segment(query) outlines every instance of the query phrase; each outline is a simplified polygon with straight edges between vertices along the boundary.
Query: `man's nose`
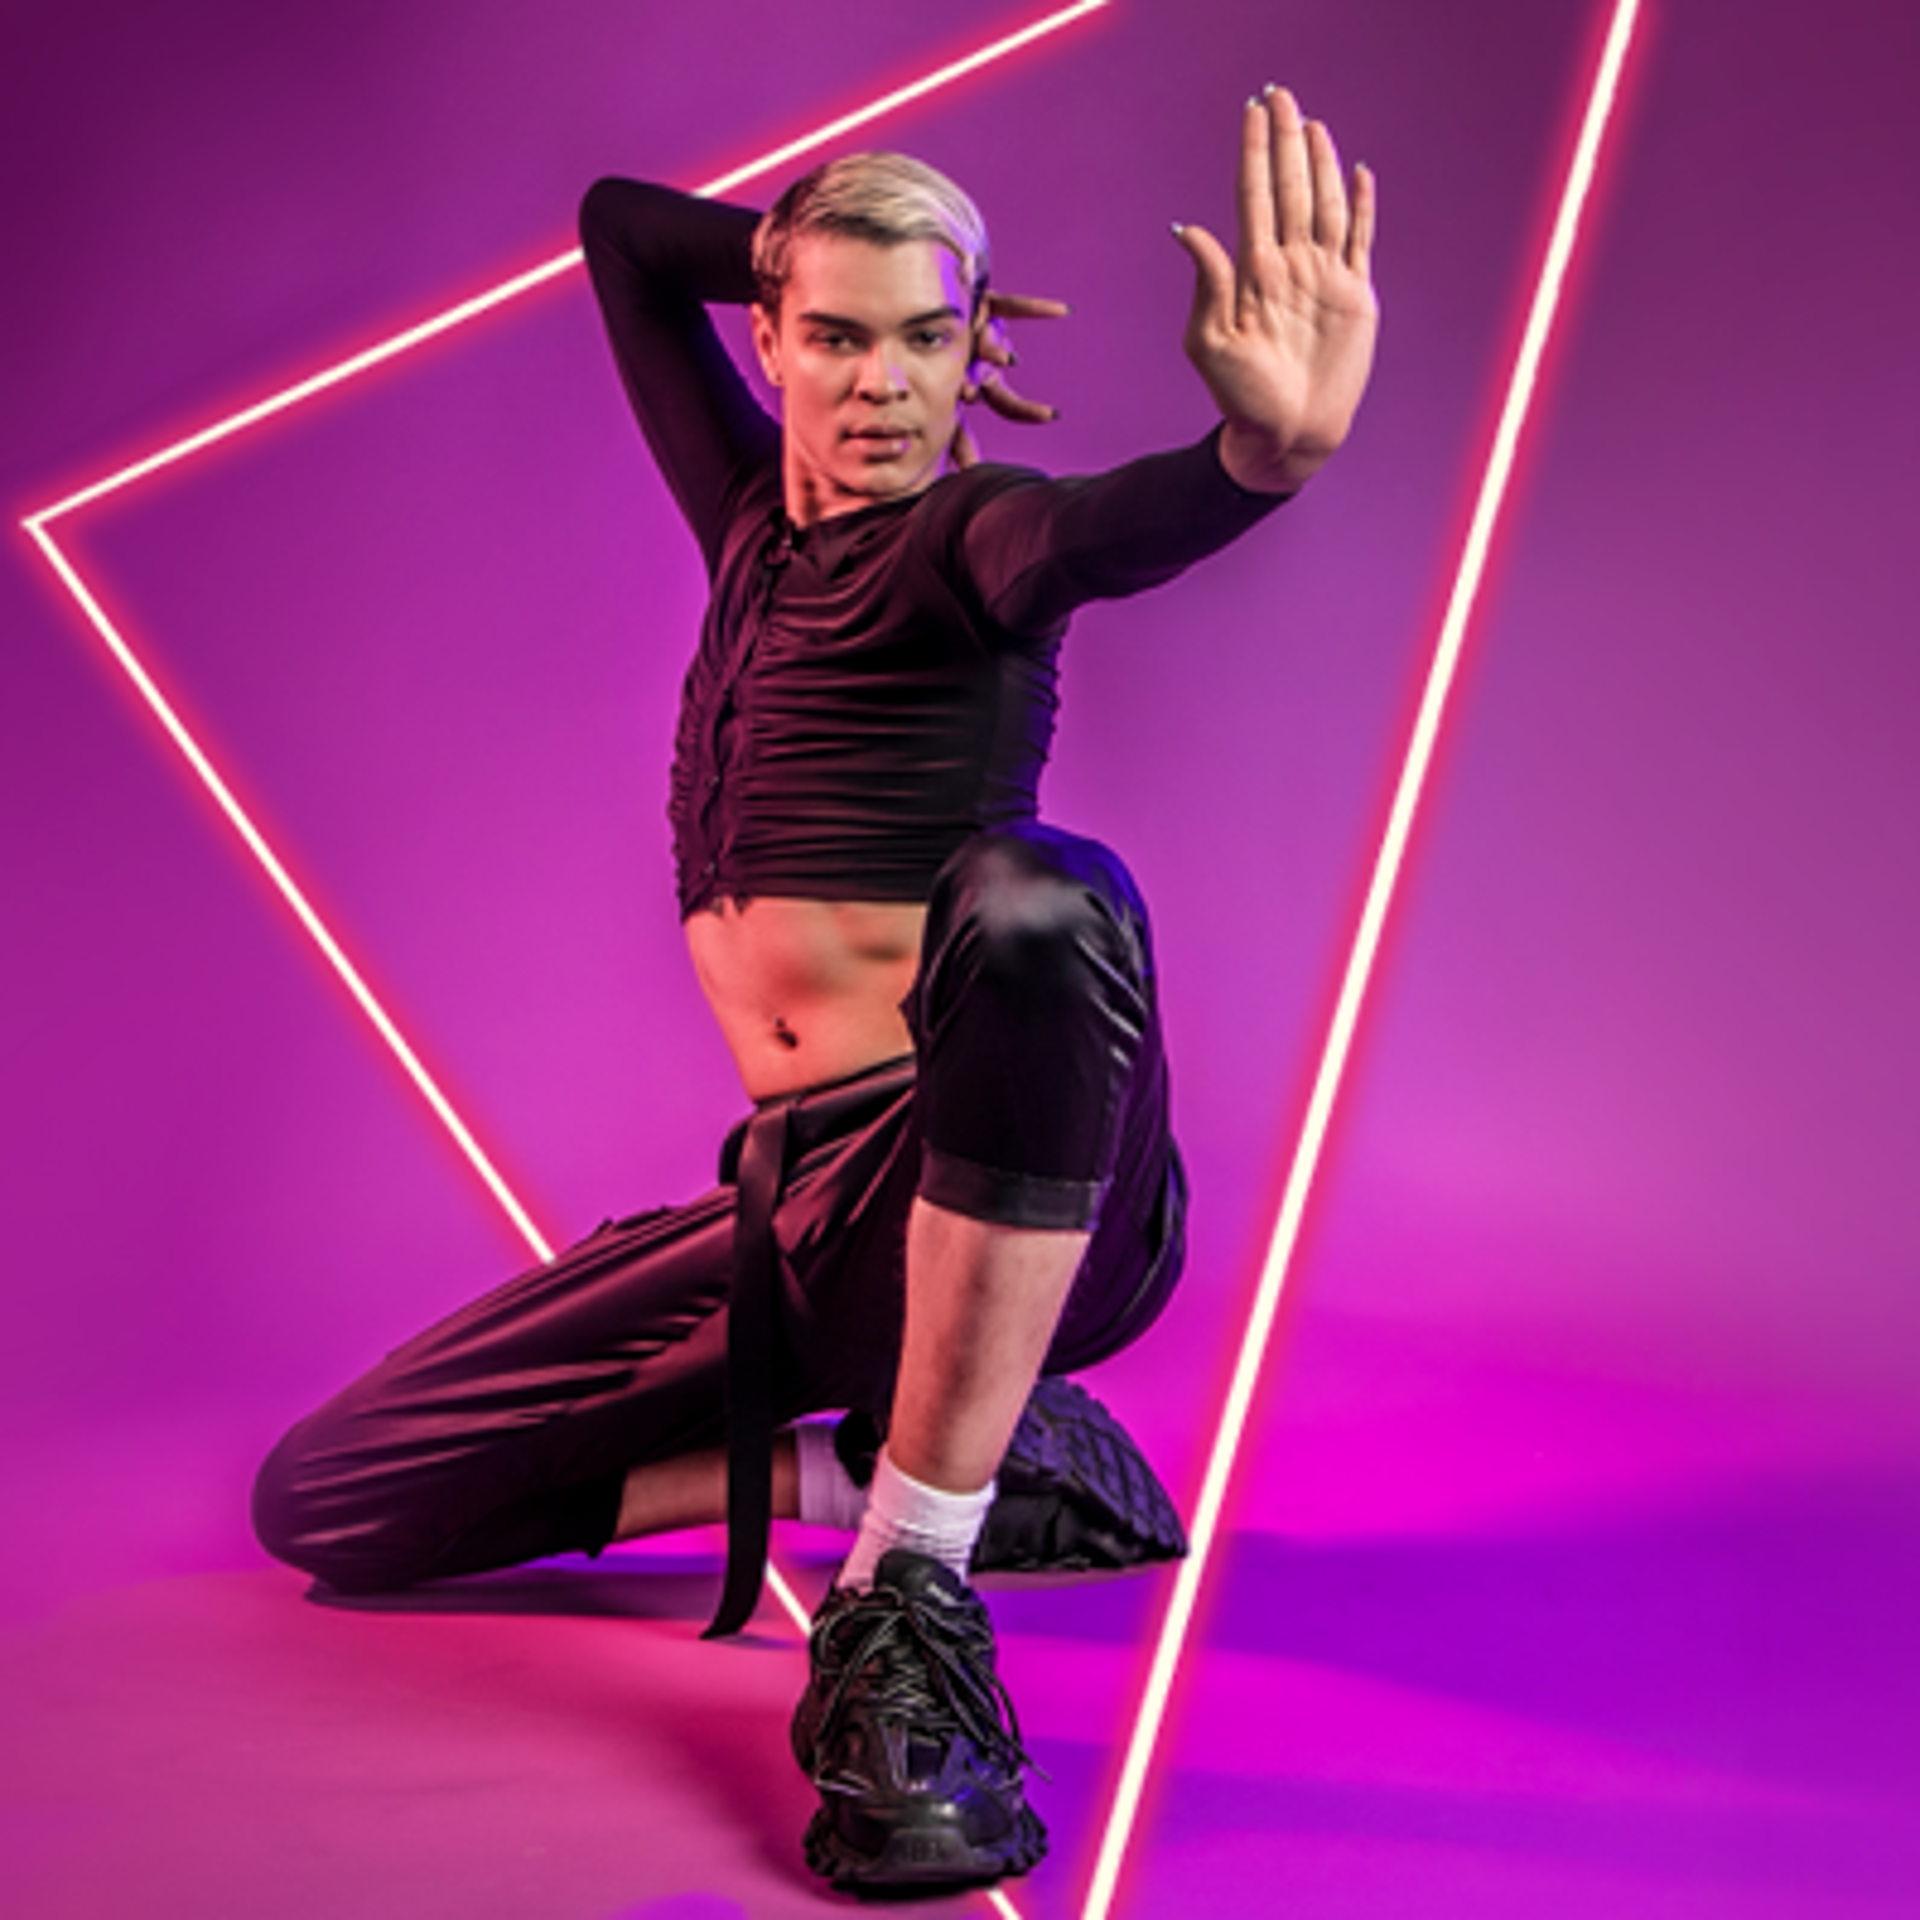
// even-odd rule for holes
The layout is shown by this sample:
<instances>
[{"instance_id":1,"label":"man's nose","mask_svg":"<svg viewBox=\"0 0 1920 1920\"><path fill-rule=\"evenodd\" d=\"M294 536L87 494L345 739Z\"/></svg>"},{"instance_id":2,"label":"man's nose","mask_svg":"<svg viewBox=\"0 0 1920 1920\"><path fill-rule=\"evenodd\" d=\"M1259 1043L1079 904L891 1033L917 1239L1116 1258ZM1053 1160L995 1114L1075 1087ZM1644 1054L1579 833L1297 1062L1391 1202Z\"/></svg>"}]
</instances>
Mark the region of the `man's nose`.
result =
<instances>
[{"instance_id":1,"label":"man's nose","mask_svg":"<svg viewBox=\"0 0 1920 1920\"><path fill-rule=\"evenodd\" d=\"M905 382L897 351L889 342L875 342L863 357L859 370L859 388L863 397L871 399L891 399L905 392Z\"/></svg>"}]
</instances>

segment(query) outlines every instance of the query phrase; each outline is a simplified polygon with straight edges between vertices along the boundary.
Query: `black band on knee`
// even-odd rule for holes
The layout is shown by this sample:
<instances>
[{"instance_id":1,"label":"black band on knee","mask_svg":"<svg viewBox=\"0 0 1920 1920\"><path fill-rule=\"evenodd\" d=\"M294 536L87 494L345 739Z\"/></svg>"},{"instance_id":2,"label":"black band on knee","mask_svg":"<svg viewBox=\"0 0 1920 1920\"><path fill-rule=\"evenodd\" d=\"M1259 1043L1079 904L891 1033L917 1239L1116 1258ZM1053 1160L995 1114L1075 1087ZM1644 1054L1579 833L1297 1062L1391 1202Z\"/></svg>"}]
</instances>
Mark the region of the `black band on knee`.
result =
<instances>
[{"instance_id":1,"label":"black band on knee","mask_svg":"<svg viewBox=\"0 0 1920 1920\"><path fill-rule=\"evenodd\" d=\"M924 1142L919 1197L948 1211L991 1224L1041 1230L1091 1230L1096 1224L1107 1183L1102 1180L1082 1180L1006 1171L981 1165Z\"/></svg>"}]
</instances>

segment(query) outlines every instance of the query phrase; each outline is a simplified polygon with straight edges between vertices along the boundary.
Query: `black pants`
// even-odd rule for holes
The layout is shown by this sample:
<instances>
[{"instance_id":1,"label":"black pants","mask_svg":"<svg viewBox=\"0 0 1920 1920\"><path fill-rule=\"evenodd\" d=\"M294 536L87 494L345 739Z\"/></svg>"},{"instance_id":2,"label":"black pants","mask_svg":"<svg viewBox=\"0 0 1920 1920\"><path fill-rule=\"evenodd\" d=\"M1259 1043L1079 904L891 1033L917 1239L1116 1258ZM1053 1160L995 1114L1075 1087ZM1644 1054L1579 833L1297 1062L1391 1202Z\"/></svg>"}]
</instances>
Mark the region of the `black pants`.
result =
<instances>
[{"instance_id":1,"label":"black pants","mask_svg":"<svg viewBox=\"0 0 1920 1920\"><path fill-rule=\"evenodd\" d=\"M976 836L945 865L932 893L919 973L906 1006L915 1055L786 1102L787 1170L772 1217L777 1291L771 1370L771 1417L782 1422L825 1408L887 1409L901 1344L906 1221L915 1194L972 1217L1018 1226L1093 1229L1045 1366L1059 1373L1108 1357L1141 1333L1165 1303L1183 1260L1184 1179L1167 1127L1167 1091L1144 906L1119 860L1096 843L1031 824ZM720 1185L688 1204L615 1221L404 1345L288 1434L260 1469L254 1525L268 1551L344 1592L373 1592L608 1544L628 1469L723 1440L739 1153L747 1121L723 1148Z\"/></svg>"}]
</instances>

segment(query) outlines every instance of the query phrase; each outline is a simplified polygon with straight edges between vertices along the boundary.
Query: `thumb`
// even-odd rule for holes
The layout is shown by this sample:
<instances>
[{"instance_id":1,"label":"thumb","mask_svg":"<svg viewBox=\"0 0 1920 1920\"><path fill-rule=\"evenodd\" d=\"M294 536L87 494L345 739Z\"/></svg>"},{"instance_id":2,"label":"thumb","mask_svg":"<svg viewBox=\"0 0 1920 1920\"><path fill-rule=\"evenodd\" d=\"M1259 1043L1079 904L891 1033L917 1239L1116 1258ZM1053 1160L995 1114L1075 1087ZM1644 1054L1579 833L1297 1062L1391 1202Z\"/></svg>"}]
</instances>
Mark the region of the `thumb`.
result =
<instances>
[{"instance_id":1,"label":"thumb","mask_svg":"<svg viewBox=\"0 0 1920 1920\"><path fill-rule=\"evenodd\" d=\"M1234 267L1231 258L1217 240L1203 227L1175 223L1172 228L1173 236L1192 260L1196 274L1191 321L1196 327L1215 315L1228 316L1232 313L1234 288Z\"/></svg>"}]
</instances>

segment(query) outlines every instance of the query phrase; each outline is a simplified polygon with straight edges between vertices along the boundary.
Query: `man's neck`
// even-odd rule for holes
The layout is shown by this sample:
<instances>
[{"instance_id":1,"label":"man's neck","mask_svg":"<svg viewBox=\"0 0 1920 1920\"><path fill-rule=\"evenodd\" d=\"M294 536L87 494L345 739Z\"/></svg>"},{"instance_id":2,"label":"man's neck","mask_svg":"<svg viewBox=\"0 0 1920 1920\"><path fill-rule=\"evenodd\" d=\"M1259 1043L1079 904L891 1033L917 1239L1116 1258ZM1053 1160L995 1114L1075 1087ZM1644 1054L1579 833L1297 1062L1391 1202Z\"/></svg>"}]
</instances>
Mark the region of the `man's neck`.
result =
<instances>
[{"instance_id":1,"label":"man's neck","mask_svg":"<svg viewBox=\"0 0 1920 1920\"><path fill-rule=\"evenodd\" d=\"M784 506L789 522L798 530L895 500L916 498L946 472L945 463L919 486L903 493L859 494L836 488L824 477L796 461L790 453L783 463Z\"/></svg>"}]
</instances>

